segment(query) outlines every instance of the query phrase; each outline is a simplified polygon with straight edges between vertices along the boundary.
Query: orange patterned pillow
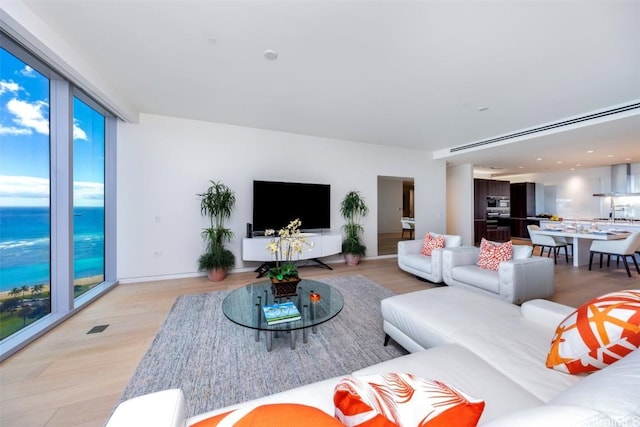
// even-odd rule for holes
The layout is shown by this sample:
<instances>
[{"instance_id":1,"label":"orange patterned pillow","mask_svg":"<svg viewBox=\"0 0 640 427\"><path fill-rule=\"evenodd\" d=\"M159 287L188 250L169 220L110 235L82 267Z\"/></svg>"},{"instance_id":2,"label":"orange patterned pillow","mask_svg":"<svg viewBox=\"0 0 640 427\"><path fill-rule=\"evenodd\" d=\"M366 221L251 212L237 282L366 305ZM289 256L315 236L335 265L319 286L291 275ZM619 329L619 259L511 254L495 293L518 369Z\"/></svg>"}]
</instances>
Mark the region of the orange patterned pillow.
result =
<instances>
[{"instance_id":1,"label":"orange patterned pillow","mask_svg":"<svg viewBox=\"0 0 640 427\"><path fill-rule=\"evenodd\" d=\"M210 417L194 424L190 427L214 427L220 425L232 425L236 427L262 427L267 426L290 427L298 427L302 425L306 427L342 427L342 424L336 419L317 408L301 404L285 403L279 404L267 404L255 407L248 407L239 409Z\"/></svg>"},{"instance_id":2,"label":"orange patterned pillow","mask_svg":"<svg viewBox=\"0 0 640 427\"><path fill-rule=\"evenodd\" d=\"M490 241L482 238L480 247L479 258L477 264L480 268L497 271L499 266L500 262L512 259L513 251L512 241L508 241L502 244Z\"/></svg>"},{"instance_id":3,"label":"orange patterned pillow","mask_svg":"<svg viewBox=\"0 0 640 427\"><path fill-rule=\"evenodd\" d=\"M484 402L470 397L456 389L438 381L423 379L409 374L388 373L348 377L340 381L335 389L334 400L336 416L346 427L388 427L411 426L436 427L454 426L459 427L476 426L484 408Z\"/></svg>"},{"instance_id":4,"label":"orange patterned pillow","mask_svg":"<svg viewBox=\"0 0 640 427\"><path fill-rule=\"evenodd\" d=\"M578 308L558 325L546 362L547 367L572 374L595 371L615 362L640 347L640 290L627 290L611 293L595 298Z\"/></svg>"},{"instance_id":5,"label":"orange patterned pillow","mask_svg":"<svg viewBox=\"0 0 640 427\"><path fill-rule=\"evenodd\" d=\"M444 235L440 235L436 237L432 236L430 232L426 233L422 248L420 254L427 256L431 256L433 249L440 248L445 248L445 239Z\"/></svg>"}]
</instances>

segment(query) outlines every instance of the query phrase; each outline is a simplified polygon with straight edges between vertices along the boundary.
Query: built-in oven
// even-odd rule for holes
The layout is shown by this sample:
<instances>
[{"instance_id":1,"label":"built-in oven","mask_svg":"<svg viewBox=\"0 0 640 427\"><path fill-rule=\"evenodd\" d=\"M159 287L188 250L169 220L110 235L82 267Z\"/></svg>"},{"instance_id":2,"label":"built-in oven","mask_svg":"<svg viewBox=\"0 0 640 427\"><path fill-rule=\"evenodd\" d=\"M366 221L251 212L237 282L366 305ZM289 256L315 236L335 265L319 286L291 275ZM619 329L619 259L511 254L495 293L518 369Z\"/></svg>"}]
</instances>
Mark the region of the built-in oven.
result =
<instances>
[{"instance_id":1,"label":"built-in oven","mask_svg":"<svg viewBox=\"0 0 640 427\"><path fill-rule=\"evenodd\" d=\"M508 197L498 196L487 196L487 203L486 213L487 219L487 230L496 229L500 227L510 227L510 200Z\"/></svg>"},{"instance_id":2,"label":"built-in oven","mask_svg":"<svg viewBox=\"0 0 640 427\"><path fill-rule=\"evenodd\" d=\"M502 196L488 196L487 199L487 208L495 208L510 209L510 200L508 197Z\"/></svg>"}]
</instances>

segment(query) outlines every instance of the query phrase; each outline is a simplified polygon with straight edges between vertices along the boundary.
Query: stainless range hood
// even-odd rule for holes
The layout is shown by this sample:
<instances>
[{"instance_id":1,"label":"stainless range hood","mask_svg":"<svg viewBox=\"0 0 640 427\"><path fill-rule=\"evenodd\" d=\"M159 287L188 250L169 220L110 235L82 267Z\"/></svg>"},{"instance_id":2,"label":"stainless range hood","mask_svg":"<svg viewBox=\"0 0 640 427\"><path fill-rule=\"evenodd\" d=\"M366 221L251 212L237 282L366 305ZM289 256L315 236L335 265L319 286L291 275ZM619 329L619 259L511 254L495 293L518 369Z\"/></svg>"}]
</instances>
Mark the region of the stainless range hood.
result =
<instances>
[{"instance_id":1,"label":"stainless range hood","mask_svg":"<svg viewBox=\"0 0 640 427\"><path fill-rule=\"evenodd\" d=\"M631 181L630 164L618 164L611 166L611 191L607 193L597 193L592 196L605 197L628 196L640 196L640 192L632 192L631 185Z\"/></svg>"}]
</instances>

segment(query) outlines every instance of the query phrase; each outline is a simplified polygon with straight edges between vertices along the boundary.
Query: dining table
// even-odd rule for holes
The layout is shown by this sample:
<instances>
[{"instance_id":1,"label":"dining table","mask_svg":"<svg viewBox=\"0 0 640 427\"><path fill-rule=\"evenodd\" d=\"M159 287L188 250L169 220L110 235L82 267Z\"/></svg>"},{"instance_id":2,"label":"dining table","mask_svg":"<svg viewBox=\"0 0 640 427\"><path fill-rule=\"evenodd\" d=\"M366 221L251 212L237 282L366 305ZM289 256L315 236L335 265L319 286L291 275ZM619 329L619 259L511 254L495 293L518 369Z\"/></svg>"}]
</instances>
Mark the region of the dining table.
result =
<instances>
[{"instance_id":1,"label":"dining table","mask_svg":"<svg viewBox=\"0 0 640 427\"><path fill-rule=\"evenodd\" d=\"M588 229L580 230L576 228L558 226L556 227L548 227L537 231L538 234L543 235L560 237L564 237L572 240L568 243L573 243L573 266L588 265L589 261L591 241L596 240L618 240L627 238L631 233L623 230Z\"/></svg>"}]
</instances>

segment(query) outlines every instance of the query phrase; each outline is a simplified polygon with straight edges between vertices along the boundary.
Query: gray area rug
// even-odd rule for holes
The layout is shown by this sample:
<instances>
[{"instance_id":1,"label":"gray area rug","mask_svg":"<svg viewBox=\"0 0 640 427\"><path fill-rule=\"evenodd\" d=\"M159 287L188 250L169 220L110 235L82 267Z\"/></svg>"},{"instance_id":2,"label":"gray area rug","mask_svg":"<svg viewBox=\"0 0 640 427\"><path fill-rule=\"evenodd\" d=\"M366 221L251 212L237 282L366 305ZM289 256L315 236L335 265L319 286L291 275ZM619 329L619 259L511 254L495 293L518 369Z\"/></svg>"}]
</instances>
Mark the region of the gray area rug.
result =
<instances>
[{"instance_id":1,"label":"gray area rug","mask_svg":"<svg viewBox=\"0 0 640 427\"><path fill-rule=\"evenodd\" d=\"M339 290L344 296L344 308L337 317L319 326L317 335L310 334L308 343L304 344L299 331L295 350L290 350L288 336L273 339L273 351L266 352L264 333L256 343L253 330L232 323L222 313L221 304L228 291L182 296L177 299L151 346L141 361L124 392L121 400L168 388L181 388L185 394L188 416L267 395L324 379L348 374L358 369L405 354L406 351L392 342L384 348L380 301L394 293L360 275L322 279Z\"/></svg>"}]
</instances>

